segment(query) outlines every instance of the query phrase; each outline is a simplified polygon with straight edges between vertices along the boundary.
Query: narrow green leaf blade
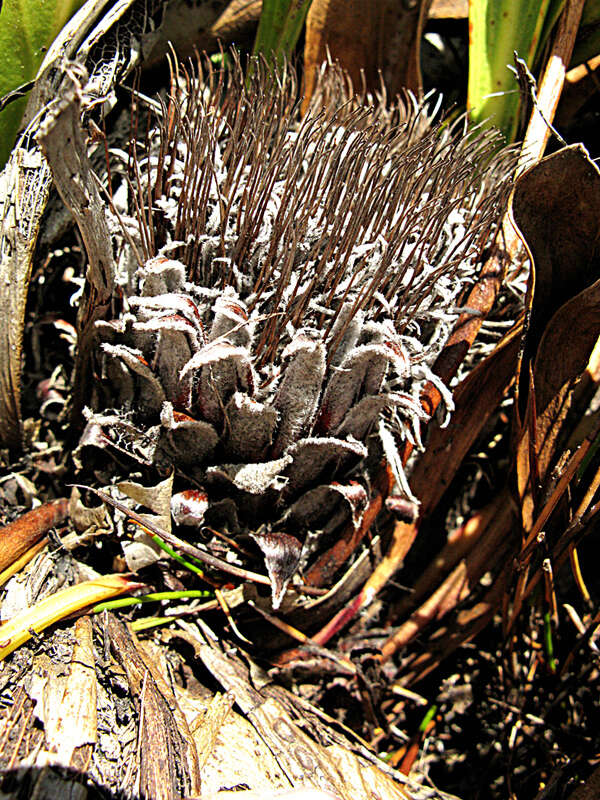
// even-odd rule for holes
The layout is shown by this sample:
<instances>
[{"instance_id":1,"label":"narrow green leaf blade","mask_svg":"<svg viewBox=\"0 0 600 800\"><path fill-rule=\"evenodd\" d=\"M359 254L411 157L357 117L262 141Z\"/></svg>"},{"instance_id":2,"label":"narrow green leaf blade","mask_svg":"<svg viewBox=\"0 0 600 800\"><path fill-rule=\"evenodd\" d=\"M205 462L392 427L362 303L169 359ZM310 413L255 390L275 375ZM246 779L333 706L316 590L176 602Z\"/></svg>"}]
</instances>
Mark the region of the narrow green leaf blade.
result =
<instances>
[{"instance_id":1,"label":"narrow green leaf blade","mask_svg":"<svg viewBox=\"0 0 600 800\"><path fill-rule=\"evenodd\" d=\"M518 126L520 98L514 74L508 67L513 64L513 51L517 52L531 68L535 61L547 17L554 12L554 0L469 0L469 68L468 105L472 119L477 122L485 121L499 128L509 140L514 140Z\"/></svg>"},{"instance_id":2,"label":"narrow green leaf blade","mask_svg":"<svg viewBox=\"0 0 600 800\"><path fill-rule=\"evenodd\" d=\"M254 55L261 54L270 59L274 56L277 64L281 65L283 60L290 57L298 40L312 0L264 0L254 47Z\"/></svg>"},{"instance_id":3,"label":"narrow green leaf blade","mask_svg":"<svg viewBox=\"0 0 600 800\"><path fill-rule=\"evenodd\" d=\"M48 47L65 23L82 4L83 0L5 0L0 6L0 98L34 78ZM26 102L26 98L21 98L9 104L0 113L0 167L4 164L12 148Z\"/></svg>"}]
</instances>

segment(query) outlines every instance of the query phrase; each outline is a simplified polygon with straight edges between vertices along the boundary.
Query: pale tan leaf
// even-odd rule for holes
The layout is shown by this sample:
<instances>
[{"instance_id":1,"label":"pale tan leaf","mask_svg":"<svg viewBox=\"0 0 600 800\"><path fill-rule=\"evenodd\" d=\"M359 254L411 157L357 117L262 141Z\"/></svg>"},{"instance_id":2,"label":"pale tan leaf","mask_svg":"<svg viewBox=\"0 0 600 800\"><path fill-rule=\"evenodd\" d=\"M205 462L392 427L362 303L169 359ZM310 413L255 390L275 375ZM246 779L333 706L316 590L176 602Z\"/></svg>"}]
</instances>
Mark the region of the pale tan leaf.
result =
<instances>
[{"instance_id":1,"label":"pale tan leaf","mask_svg":"<svg viewBox=\"0 0 600 800\"><path fill-rule=\"evenodd\" d=\"M223 687L234 696L237 704L262 742L266 744L277 765L275 781L271 785L271 791L287 786L296 789L325 791L343 800L370 800L374 796L384 797L396 800L403 798L439 798L440 794L424 787L384 765L363 748L349 746L349 742L335 737L329 729L321 741L319 733L325 734L315 718L301 728L298 723L300 717L307 723L305 710L293 709L297 701L293 696L280 689L257 691L250 681L247 667L238 659L207 646L199 646L196 651L204 664ZM266 789L245 781L249 789Z\"/></svg>"},{"instance_id":2,"label":"pale tan leaf","mask_svg":"<svg viewBox=\"0 0 600 800\"><path fill-rule=\"evenodd\" d=\"M92 644L92 626L90 617L86 616L75 621L74 632L75 641L68 674L64 684L64 688L53 704L47 703L50 712L45 717L45 734L47 751L56 755L49 758L50 763L80 767L86 763L91 751L91 747L97 743L97 693L94 656Z\"/></svg>"}]
</instances>

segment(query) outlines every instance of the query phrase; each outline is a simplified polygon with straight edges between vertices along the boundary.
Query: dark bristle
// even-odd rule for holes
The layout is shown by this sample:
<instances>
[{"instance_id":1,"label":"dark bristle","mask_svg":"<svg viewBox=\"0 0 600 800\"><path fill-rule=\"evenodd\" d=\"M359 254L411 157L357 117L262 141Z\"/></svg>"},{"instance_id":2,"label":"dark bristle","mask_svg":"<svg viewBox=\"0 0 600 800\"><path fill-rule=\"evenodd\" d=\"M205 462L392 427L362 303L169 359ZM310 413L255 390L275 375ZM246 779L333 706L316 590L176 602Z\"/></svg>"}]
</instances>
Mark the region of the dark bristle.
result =
<instances>
[{"instance_id":1,"label":"dark bristle","mask_svg":"<svg viewBox=\"0 0 600 800\"><path fill-rule=\"evenodd\" d=\"M139 113L135 112L129 164L130 204L137 220L143 260L149 261L171 242L192 283L218 291L232 286L252 314L264 319L253 348L259 370L277 359L289 339L290 331L312 326L322 331L328 348L327 363L331 364L354 316L359 313L377 322L386 303L399 333L445 301L438 293L441 281L460 280L465 268L476 272L479 255L494 233L510 187L514 155L498 151L497 133L469 129L465 117L435 127L429 120L426 107L407 94L389 108L382 102L353 94L346 75L336 67L325 68L307 115L300 117L295 71L286 65L285 76L277 76L264 61L256 60L246 74L238 57L233 55L230 69L217 69L205 58L184 68L172 59L170 91L142 145L137 142ZM170 223L157 210L161 203L175 204ZM336 324L344 308L344 324Z\"/></svg>"},{"instance_id":2,"label":"dark bristle","mask_svg":"<svg viewBox=\"0 0 600 800\"><path fill-rule=\"evenodd\" d=\"M159 140L154 191L144 204L137 165L132 164L136 211L146 258L156 254L150 198L168 194L173 183L178 139L185 142L174 239L185 243L183 255L190 279L205 285L227 285L233 283L233 266L252 263L276 182L284 181L269 243L263 244L249 307L255 308L266 288L275 289L270 311L284 312L271 320L269 340L291 320L294 327L300 327L317 289L335 313L326 324L330 332L338 312L333 301L357 243L378 232L387 242L380 269L359 290L358 308L372 309L374 294L380 290L390 303L398 292L409 295L428 259L435 259L434 251L450 210L471 193L482 169L499 176L489 163L497 142L490 133L467 134L463 118L445 129L426 130L425 110L409 98L390 112L375 104L360 107L349 95L342 72L325 73L320 91L322 106L299 121L295 74L288 66L286 79L277 78L264 63L257 62L247 83L239 60L235 58L229 74L200 61L193 70L173 66L168 112L158 124ZM230 268L217 277L201 255L209 212L218 212L219 258L230 260ZM299 284L310 281L300 296L295 289L287 305L280 306L293 266ZM295 250L311 227L318 234L299 265ZM497 216L497 208L484 196L472 217ZM215 162L218 145L225 174L220 180ZM352 271L354 284L361 284L360 269ZM416 237L411 250L401 257L411 236ZM232 223L235 240L231 243L226 230ZM422 198L425 192L433 198L423 209ZM412 271L411 281L403 286L408 269ZM399 321L404 310L400 301L397 316ZM296 129L295 140L290 142L289 133ZM470 244L467 230L463 247ZM339 91L337 105L333 86ZM479 230L487 228L480 219Z\"/></svg>"}]
</instances>

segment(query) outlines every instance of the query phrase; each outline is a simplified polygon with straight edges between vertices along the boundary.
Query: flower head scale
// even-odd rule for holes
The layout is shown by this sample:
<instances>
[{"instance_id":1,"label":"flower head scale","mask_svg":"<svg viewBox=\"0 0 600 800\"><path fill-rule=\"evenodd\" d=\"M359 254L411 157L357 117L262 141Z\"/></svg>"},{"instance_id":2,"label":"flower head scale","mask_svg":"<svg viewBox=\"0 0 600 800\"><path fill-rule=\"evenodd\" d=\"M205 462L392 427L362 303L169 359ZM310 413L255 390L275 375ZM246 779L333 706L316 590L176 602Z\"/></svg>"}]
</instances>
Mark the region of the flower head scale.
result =
<instances>
[{"instance_id":1,"label":"flower head scale","mask_svg":"<svg viewBox=\"0 0 600 800\"><path fill-rule=\"evenodd\" d=\"M124 297L124 311L118 320L99 324L105 376L112 389L114 411L101 417L90 413L90 424L143 463L171 464L200 483L208 496L206 516L234 502L228 526L256 538L273 575L272 552L285 546L286 578L273 579L273 603L277 606L292 575L346 525L358 526L369 498L374 470L386 455L405 494L410 494L395 447L398 435L418 441L423 414L418 392L455 319L461 294L476 275L484 247L494 232L508 196L511 158L495 156L497 137L489 132L470 132L463 121L433 126L425 108L409 97L388 109L374 99L352 100L343 74L332 67L321 76L320 99L301 120L293 69L279 77L259 62L247 80L236 61L230 71L189 74L177 68L177 90L154 111L144 142L132 141L129 160L113 171L123 181L114 193L114 225ZM132 430L144 435L144 448L132 445Z\"/></svg>"}]
</instances>

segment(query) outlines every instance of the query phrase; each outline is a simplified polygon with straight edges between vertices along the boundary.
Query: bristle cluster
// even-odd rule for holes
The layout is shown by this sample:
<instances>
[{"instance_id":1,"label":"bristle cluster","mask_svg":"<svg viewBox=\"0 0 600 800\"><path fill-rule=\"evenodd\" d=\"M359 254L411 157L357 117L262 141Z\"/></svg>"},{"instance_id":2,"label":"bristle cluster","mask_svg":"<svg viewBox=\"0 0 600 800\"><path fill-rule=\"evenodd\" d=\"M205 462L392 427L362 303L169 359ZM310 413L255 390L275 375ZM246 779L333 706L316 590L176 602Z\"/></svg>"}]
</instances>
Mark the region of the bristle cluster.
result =
<instances>
[{"instance_id":1,"label":"bristle cluster","mask_svg":"<svg viewBox=\"0 0 600 800\"><path fill-rule=\"evenodd\" d=\"M124 181L114 194L114 224L126 306L120 319L100 325L105 375L114 391L113 415L90 416L116 446L137 429L152 443L138 460L171 463L201 482L216 505L226 497L236 502L239 527L254 532L263 524L299 541L297 564L303 562L302 544L308 531L333 529L344 518L358 525L369 494L370 468L385 454L409 494L394 446L399 434L417 440L424 415L418 399L419 388L450 329L462 291L475 278L483 249L497 226L509 187L509 158L493 155L498 143L494 134L468 132L463 121L432 127L425 108L408 99L388 110L375 102L364 105L351 100L342 72L331 69L322 76L318 103L300 120L294 72L279 77L257 62L247 78L236 61L228 71L189 74L177 67L169 100L155 106L145 139L132 141L128 162L112 171Z\"/></svg>"}]
</instances>

